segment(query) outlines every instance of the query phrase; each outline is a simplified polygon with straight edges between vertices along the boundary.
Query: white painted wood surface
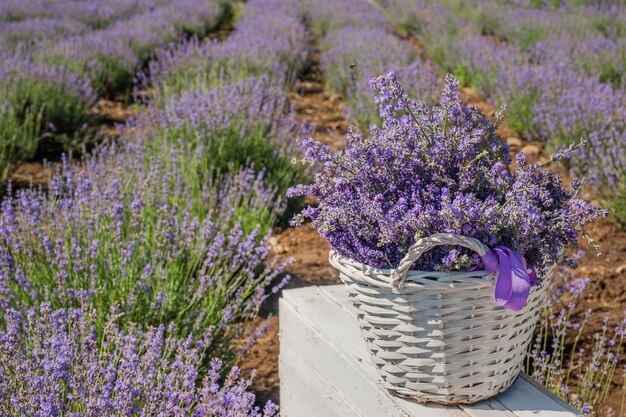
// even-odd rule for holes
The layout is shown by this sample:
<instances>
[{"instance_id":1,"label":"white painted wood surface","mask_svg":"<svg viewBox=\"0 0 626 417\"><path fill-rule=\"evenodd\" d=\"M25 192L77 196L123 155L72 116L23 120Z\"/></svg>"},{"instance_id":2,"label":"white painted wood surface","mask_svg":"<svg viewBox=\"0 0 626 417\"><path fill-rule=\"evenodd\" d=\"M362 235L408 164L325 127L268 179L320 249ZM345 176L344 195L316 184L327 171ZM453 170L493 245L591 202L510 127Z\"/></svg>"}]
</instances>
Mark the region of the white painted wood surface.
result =
<instances>
[{"instance_id":1,"label":"white painted wood surface","mask_svg":"<svg viewBox=\"0 0 626 417\"><path fill-rule=\"evenodd\" d=\"M378 376L371 362L343 285L303 288L284 291L279 307L280 321L280 366L281 415L285 417L510 417L571 417L579 414L522 374L511 388L494 399L467 406L448 407L435 404L421 404L391 395L377 385Z\"/></svg>"}]
</instances>

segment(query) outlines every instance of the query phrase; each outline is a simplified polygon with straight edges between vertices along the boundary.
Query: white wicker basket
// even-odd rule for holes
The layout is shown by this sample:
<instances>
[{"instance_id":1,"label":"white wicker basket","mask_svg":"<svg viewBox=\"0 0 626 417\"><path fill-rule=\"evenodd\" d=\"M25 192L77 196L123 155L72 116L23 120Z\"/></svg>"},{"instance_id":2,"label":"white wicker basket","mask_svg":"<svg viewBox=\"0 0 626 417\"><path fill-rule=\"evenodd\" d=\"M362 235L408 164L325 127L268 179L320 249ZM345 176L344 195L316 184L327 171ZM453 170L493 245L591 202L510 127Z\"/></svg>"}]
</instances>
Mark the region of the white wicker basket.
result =
<instances>
[{"instance_id":1,"label":"white wicker basket","mask_svg":"<svg viewBox=\"0 0 626 417\"><path fill-rule=\"evenodd\" d=\"M517 313L497 306L494 300L494 276L482 270L463 272L430 272L409 270L410 266L427 250L437 245L460 245L484 255L489 249L476 239L447 234L438 234L417 240L396 270L375 269L331 252L330 263L340 271L341 280L345 283L373 361L382 379L383 386L396 393L423 402L429 401L447 404L473 403L493 396L507 389L514 381L521 370L547 288L546 283L552 272L541 278L540 284L531 289L526 307Z\"/></svg>"}]
</instances>

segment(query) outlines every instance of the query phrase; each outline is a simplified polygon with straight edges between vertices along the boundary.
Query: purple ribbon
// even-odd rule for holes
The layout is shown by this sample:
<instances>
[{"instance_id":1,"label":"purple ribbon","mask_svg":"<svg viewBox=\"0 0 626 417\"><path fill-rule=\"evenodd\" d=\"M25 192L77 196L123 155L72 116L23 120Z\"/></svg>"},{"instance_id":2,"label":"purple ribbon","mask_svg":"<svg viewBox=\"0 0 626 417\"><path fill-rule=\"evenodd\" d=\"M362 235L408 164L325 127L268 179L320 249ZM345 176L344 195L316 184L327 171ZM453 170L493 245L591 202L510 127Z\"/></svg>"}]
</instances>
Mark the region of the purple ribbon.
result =
<instances>
[{"instance_id":1,"label":"purple ribbon","mask_svg":"<svg viewBox=\"0 0 626 417\"><path fill-rule=\"evenodd\" d=\"M537 277L533 268L530 273L524 257L520 254L504 246L499 246L488 251L485 255L481 257L486 271L492 273L498 271L495 287L495 300L497 305L516 311L520 311L526 304L531 287L537 283Z\"/></svg>"}]
</instances>

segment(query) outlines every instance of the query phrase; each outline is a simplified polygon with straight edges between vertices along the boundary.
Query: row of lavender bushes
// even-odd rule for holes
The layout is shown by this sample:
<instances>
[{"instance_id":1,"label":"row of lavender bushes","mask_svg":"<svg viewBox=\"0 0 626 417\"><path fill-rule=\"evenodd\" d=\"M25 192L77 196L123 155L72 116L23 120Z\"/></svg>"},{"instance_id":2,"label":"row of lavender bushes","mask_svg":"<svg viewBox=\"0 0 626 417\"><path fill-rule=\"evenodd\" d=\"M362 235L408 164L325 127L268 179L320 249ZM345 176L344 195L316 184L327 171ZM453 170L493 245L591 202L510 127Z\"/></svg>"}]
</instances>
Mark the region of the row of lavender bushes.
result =
<instances>
[{"instance_id":1,"label":"row of lavender bushes","mask_svg":"<svg viewBox=\"0 0 626 417\"><path fill-rule=\"evenodd\" d=\"M421 60L414 48L399 39L390 32L391 28L384 16L372 3L360 0L324 1L303 0L314 34L319 40L321 48L321 64L329 87L343 97L348 115L360 128L366 130L374 123L380 123L380 118L371 93L370 80L392 69L397 74L409 93L422 98L430 103L437 103L439 96L437 73L431 66Z\"/></svg>"},{"instance_id":2,"label":"row of lavender bushes","mask_svg":"<svg viewBox=\"0 0 626 417\"><path fill-rule=\"evenodd\" d=\"M309 132L311 127L296 121L294 110L285 95L308 62L309 37L301 18L301 9L296 2L280 2L279 10L288 10L277 18L264 9L277 6L276 0L247 4L239 28L224 42L190 42L164 50L150 64L147 72L140 78L155 90L154 110L139 121L139 136L151 138L148 145L156 155L164 145L182 143L186 153L194 156L188 165L200 176L211 175L212 168L225 172L239 169L243 166L252 166L265 172L265 182L277 188L281 196L290 185L304 179L303 169L291 163L296 155L295 139Z\"/></svg>"},{"instance_id":3,"label":"row of lavender bushes","mask_svg":"<svg viewBox=\"0 0 626 417\"><path fill-rule=\"evenodd\" d=\"M228 17L229 3L212 0L201 1L187 0L173 4L158 0L88 2L65 0L53 3L34 1L23 2L9 1L0 4L0 96L0 180L5 178L11 166L32 156L43 143L48 147L52 144L67 148L84 136L88 136L84 130L91 121L89 110L98 97L129 93L136 73L155 50L189 35L201 35L212 29L224 18Z\"/></svg>"},{"instance_id":4,"label":"row of lavender bushes","mask_svg":"<svg viewBox=\"0 0 626 417\"><path fill-rule=\"evenodd\" d=\"M574 174L585 178L608 202L616 219L626 223L626 44L624 35L626 31L626 8L622 3L590 2L580 5L576 2L543 2L529 1L507 2L470 0L435 2L424 0L418 4L395 0L387 5L401 26L420 35L431 57L444 69L456 73L463 82L476 88L478 93L498 106L505 102L508 107L506 119L508 126L524 138L543 140L552 149L578 141L582 136L588 140L587 146L573 160L570 167Z\"/></svg>"},{"instance_id":5,"label":"row of lavender bushes","mask_svg":"<svg viewBox=\"0 0 626 417\"><path fill-rule=\"evenodd\" d=\"M75 34L81 33L88 29L99 29L109 25L116 21L127 19L134 14L146 11L157 3L153 0L105 0L98 2L87 2L72 0L60 0L51 2L44 0L32 0L27 2L20 0L5 0L0 7L0 21L3 25L3 33L10 33L15 37L14 41L21 41L25 36L29 39L36 38L48 38L56 33L59 37L68 32ZM56 27L57 31L41 33L47 31L47 27ZM39 25L32 24L29 19L39 23Z\"/></svg>"},{"instance_id":6,"label":"row of lavender bushes","mask_svg":"<svg viewBox=\"0 0 626 417\"><path fill-rule=\"evenodd\" d=\"M120 144L102 144L78 166L64 162L46 190L34 189L12 192L3 200L0 229L0 415L54 415L275 416L278 408L269 402L261 410L247 389L250 383L232 365L264 330L244 323L256 316L263 301L286 284L285 264L270 257L267 239L285 209L282 189L304 178L291 162L295 155L291 141L309 132L311 127L299 124L283 95L307 61L309 41L297 5L279 0L253 0L246 4L234 33L223 42L191 40L182 45L164 48L139 79L154 87L154 98L137 118L129 122Z\"/></svg>"}]
</instances>

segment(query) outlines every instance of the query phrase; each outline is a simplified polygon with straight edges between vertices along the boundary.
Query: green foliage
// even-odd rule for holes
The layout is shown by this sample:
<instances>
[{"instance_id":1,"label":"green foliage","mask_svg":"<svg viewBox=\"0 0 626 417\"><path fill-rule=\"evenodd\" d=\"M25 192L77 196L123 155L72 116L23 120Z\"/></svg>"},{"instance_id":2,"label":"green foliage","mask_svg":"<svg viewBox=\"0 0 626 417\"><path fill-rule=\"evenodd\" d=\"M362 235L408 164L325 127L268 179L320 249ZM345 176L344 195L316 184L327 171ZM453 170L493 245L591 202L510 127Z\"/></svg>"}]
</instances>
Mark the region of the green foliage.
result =
<instances>
[{"instance_id":1,"label":"green foliage","mask_svg":"<svg viewBox=\"0 0 626 417\"><path fill-rule=\"evenodd\" d=\"M538 42L547 38L550 34L542 27L532 25L528 25L528 27L522 27L515 35L511 35L515 37L515 42L520 50L523 52L527 52L531 50L536 46Z\"/></svg>"},{"instance_id":2,"label":"green foliage","mask_svg":"<svg viewBox=\"0 0 626 417\"><path fill-rule=\"evenodd\" d=\"M69 88L62 83L51 82L43 78L17 75L0 80L0 93L4 102L0 115L0 183L6 179L10 166L18 164L34 156L38 149L41 138L44 132L52 132L54 137L60 140L52 139L48 143L60 142L64 138L71 139L80 127L89 121L88 110L91 104L91 98L82 96L79 91Z\"/></svg>"},{"instance_id":3,"label":"green foliage","mask_svg":"<svg viewBox=\"0 0 626 417\"><path fill-rule=\"evenodd\" d=\"M75 73L86 77L90 80L94 90L103 95L121 94L127 97L132 87L135 74L135 68L124 64L118 57L101 54L96 54L86 59L77 59L71 56L65 56L62 54L51 54L45 57L45 62L52 65L63 66Z\"/></svg>"},{"instance_id":4,"label":"green foliage","mask_svg":"<svg viewBox=\"0 0 626 417\"><path fill-rule=\"evenodd\" d=\"M592 28L604 36L608 38L616 40L626 36L626 22L621 21L618 19L614 19L607 15L597 13L599 14L593 14L587 17L588 20Z\"/></svg>"},{"instance_id":5,"label":"green foliage","mask_svg":"<svg viewBox=\"0 0 626 417\"><path fill-rule=\"evenodd\" d=\"M599 71L600 73L599 77L599 81L603 83L611 83L615 88L619 88L622 82L623 72L623 68L616 68L611 62L604 62L600 63L600 67Z\"/></svg>"},{"instance_id":6,"label":"green foliage","mask_svg":"<svg viewBox=\"0 0 626 417\"><path fill-rule=\"evenodd\" d=\"M419 33L420 29L422 25L419 16L416 14L409 13L401 18L397 23L398 27L403 33L408 34L414 34Z\"/></svg>"},{"instance_id":7,"label":"green foliage","mask_svg":"<svg viewBox=\"0 0 626 417\"><path fill-rule=\"evenodd\" d=\"M32 77L20 77L12 81L6 88L11 105L18 112L18 116L23 119L28 119L28 113L41 113L41 119L45 127L57 132L68 133L78 129L89 120L88 108L92 105L91 98L82 96L76 91L61 84L52 83L44 79Z\"/></svg>"},{"instance_id":8,"label":"green foliage","mask_svg":"<svg viewBox=\"0 0 626 417\"><path fill-rule=\"evenodd\" d=\"M507 111L505 117L505 121L510 129L517 134L523 137L532 137L535 132L531 129L534 124L534 115L533 108L535 108L537 99L533 92L527 90L525 94L520 94L514 97L511 97L507 103Z\"/></svg>"},{"instance_id":9,"label":"green foliage","mask_svg":"<svg viewBox=\"0 0 626 417\"><path fill-rule=\"evenodd\" d=\"M93 86L97 91L106 92L110 94L115 93L123 93L125 97L129 94L132 87L133 79L135 75L136 69L125 65L113 56L99 54L96 61L100 64L99 69L96 64L97 70L89 68L86 74L91 78Z\"/></svg>"},{"instance_id":10,"label":"green foliage","mask_svg":"<svg viewBox=\"0 0 626 417\"><path fill-rule=\"evenodd\" d=\"M623 192L617 196L610 199L609 201L609 205L611 213L616 220L622 227L622 228L626 229L626 192Z\"/></svg>"},{"instance_id":11,"label":"green foliage","mask_svg":"<svg viewBox=\"0 0 626 417\"><path fill-rule=\"evenodd\" d=\"M154 86L156 91L156 99L155 104L161 108L171 99L178 96L182 93L188 91L195 91L199 93L207 92L213 89L231 85L239 81L252 77L256 77L266 74L266 69L253 63L240 60L219 60L215 61L208 59L194 61L159 79Z\"/></svg>"},{"instance_id":12,"label":"green foliage","mask_svg":"<svg viewBox=\"0 0 626 417\"><path fill-rule=\"evenodd\" d=\"M41 120L41 112L35 113L28 111L21 115L17 115L13 106L5 106L0 113L0 184L6 179L12 166L21 162L33 156L38 146L40 134Z\"/></svg>"},{"instance_id":13,"label":"green foliage","mask_svg":"<svg viewBox=\"0 0 626 417\"><path fill-rule=\"evenodd\" d=\"M476 26L480 31L484 35L494 36L499 34L501 30L498 16L488 12L480 8L476 15L474 21Z\"/></svg>"},{"instance_id":14,"label":"green foliage","mask_svg":"<svg viewBox=\"0 0 626 417\"><path fill-rule=\"evenodd\" d=\"M460 82L464 86L468 86L472 85L473 76L467 64L459 62L455 65L453 69L450 70Z\"/></svg>"},{"instance_id":15,"label":"green foliage","mask_svg":"<svg viewBox=\"0 0 626 417\"><path fill-rule=\"evenodd\" d=\"M183 165L190 169L189 176L198 189L204 181L211 180L217 173L235 173L246 167L252 167L265 172L265 183L276 188L282 196L290 186L306 180L306 175L300 167L292 163L294 156L283 152L270 138L277 133L268 125L260 124L247 126L244 130L237 120L233 120L230 125L218 130L208 130L186 124L179 128L169 127L157 127L151 135L152 139L148 146L156 157L167 144L178 144L182 147L184 156ZM262 213L252 213L252 217L256 219L270 220ZM270 225L271 221L262 223Z\"/></svg>"}]
</instances>

